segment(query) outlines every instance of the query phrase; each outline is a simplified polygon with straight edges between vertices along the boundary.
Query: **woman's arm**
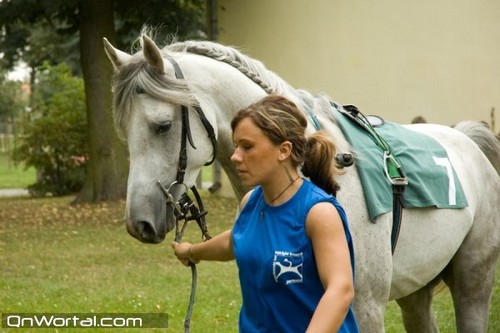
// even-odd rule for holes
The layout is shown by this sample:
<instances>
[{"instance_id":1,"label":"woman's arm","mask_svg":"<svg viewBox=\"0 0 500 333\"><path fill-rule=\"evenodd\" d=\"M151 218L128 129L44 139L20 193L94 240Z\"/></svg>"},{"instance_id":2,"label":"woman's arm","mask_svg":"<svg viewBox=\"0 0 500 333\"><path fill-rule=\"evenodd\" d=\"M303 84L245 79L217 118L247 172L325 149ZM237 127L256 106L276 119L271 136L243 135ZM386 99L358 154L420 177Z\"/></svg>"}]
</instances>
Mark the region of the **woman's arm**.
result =
<instances>
[{"instance_id":1,"label":"woman's arm","mask_svg":"<svg viewBox=\"0 0 500 333\"><path fill-rule=\"evenodd\" d=\"M325 291L314 313L308 328L307 332L337 332L344 320L350 305L354 297L354 289L353 278L350 260L350 255L341 219L335 207L329 203L323 202L315 205L310 211L307 217L306 228L307 235L311 240L319 275Z\"/></svg>"},{"instance_id":2,"label":"woman's arm","mask_svg":"<svg viewBox=\"0 0 500 333\"><path fill-rule=\"evenodd\" d=\"M192 244L187 242L181 243L173 242L172 247L176 256L183 264L187 266L191 263L197 263L201 260L220 261L226 261L233 260L234 258L231 230L228 230L202 243ZM245 206L250 196L252 191L249 191L243 198L240 204L240 211Z\"/></svg>"},{"instance_id":3,"label":"woman's arm","mask_svg":"<svg viewBox=\"0 0 500 333\"><path fill-rule=\"evenodd\" d=\"M197 263L201 260L222 261L228 261L234 259L234 256L232 243L231 230L227 230L207 241L199 243L193 244L186 242L181 243L173 242L172 245L174 252L177 257L184 265L188 266L190 262Z\"/></svg>"}]
</instances>

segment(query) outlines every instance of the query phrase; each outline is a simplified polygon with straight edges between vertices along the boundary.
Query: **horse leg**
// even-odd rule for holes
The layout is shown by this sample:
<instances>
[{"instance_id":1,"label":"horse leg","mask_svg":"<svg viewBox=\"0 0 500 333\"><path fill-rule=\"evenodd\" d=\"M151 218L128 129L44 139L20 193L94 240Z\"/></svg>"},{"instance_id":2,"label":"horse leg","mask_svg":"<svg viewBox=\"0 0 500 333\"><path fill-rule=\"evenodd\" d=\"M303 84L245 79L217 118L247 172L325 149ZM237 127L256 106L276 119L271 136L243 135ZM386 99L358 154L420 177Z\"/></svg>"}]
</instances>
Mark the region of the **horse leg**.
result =
<instances>
[{"instance_id":1,"label":"horse leg","mask_svg":"<svg viewBox=\"0 0 500 333\"><path fill-rule=\"evenodd\" d=\"M442 275L443 279L450 289L455 309L456 324L458 333L483 333L487 332L488 327L490 299L494 284L496 263L498 257L498 253L492 253L489 255L480 259L480 254L463 247L452 260L445 270Z\"/></svg>"},{"instance_id":2,"label":"horse leg","mask_svg":"<svg viewBox=\"0 0 500 333\"><path fill-rule=\"evenodd\" d=\"M350 229L353 240L355 259L355 298L353 302L353 309L360 332L381 333L385 332L384 327L384 314L390 296L393 267L393 257L391 253L390 238L392 214L386 214L378 218L376 223L369 222L368 211L359 207L364 207L364 198L361 184L357 173L354 168L352 172L348 172L340 185L350 189L339 193L339 201L349 203L360 203L358 204L346 205L345 209L350 223Z\"/></svg>"},{"instance_id":3,"label":"horse leg","mask_svg":"<svg viewBox=\"0 0 500 333\"><path fill-rule=\"evenodd\" d=\"M377 240L384 238L389 239L389 233L388 228L384 231L380 225L384 225L380 221L379 224L371 224L363 227L370 241L355 243L356 249L356 287L355 291L356 295L353 305L356 319L361 332L380 333L384 333L384 314L389 299L392 273L392 257L389 242L385 243ZM357 232L356 227L354 227L354 232Z\"/></svg>"},{"instance_id":4,"label":"horse leg","mask_svg":"<svg viewBox=\"0 0 500 333\"><path fill-rule=\"evenodd\" d=\"M405 297L396 300L396 301L400 307L402 315L404 327L407 332L417 333L421 332L424 333L435 333L439 332L432 310L431 305L432 302L434 289L440 280L440 278L437 278L426 286L415 292Z\"/></svg>"},{"instance_id":5,"label":"horse leg","mask_svg":"<svg viewBox=\"0 0 500 333\"><path fill-rule=\"evenodd\" d=\"M384 327L384 315L385 311L386 303L377 302L370 296L366 299L362 301L358 300L364 297L357 292L355 296L359 298L353 302L353 307L355 314L355 316L360 332L381 333L385 332Z\"/></svg>"}]
</instances>

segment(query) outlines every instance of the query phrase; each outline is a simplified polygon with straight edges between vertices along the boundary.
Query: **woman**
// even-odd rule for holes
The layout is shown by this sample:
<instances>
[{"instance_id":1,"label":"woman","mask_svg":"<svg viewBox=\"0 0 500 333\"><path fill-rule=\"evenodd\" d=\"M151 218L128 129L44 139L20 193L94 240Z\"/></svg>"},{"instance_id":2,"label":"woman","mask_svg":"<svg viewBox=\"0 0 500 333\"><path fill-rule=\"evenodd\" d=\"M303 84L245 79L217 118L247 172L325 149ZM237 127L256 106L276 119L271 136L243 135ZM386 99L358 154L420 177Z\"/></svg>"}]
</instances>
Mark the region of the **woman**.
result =
<instances>
[{"instance_id":1,"label":"woman","mask_svg":"<svg viewBox=\"0 0 500 333\"><path fill-rule=\"evenodd\" d=\"M255 188L245 195L241 203L241 210L233 228L206 242L196 244L184 243L172 243L176 256L186 265L204 260L225 261L235 259L238 266L243 302L239 320L239 332L359 332L350 306L354 296L352 243L344 211L335 198L338 187L332 176L338 172L332 162L335 152L333 144L323 132L317 132L309 138L304 137L307 121L294 103L280 96L271 95L241 111L232 119L233 140L236 148L230 160L235 163L243 184ZM299 166L304 176L309 177L310 181L299 176Z\"/></svg>"}]
</instances>

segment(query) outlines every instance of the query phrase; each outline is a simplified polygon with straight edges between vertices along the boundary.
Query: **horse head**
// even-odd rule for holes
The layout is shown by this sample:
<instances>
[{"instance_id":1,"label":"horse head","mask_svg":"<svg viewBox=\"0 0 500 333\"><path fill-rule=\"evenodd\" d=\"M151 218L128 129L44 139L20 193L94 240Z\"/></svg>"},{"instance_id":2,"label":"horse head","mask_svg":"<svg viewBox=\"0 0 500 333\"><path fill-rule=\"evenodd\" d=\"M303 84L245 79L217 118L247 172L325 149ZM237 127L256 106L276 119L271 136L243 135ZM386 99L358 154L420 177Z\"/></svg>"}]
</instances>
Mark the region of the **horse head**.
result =
<instances>
[{"instance_id":1,"label":"horse head","mask_svg":"<svg viewBox=\"0 0 500 333\"><path fill-rule=\"evenodd\" d=\"M166 204L166 194L168 200L176 202L187 189L194 185L200 170L206 162L214 159L215 151L215 119L208 119L201 115L199 105L186 80L181 77L174 67L175 61L163 51L147 36L142 36L141 41L141 50L132 55L116 49L104 38L105 51L115 70L113 86L114 112L115 126L127 142L130 158L125 220L128 232L141 241L151 243L158 243L164 240L166 234L175 227L175 204ZM207 126L212 128L212 138L207 135Z\"/></svg>"}]
</instances>

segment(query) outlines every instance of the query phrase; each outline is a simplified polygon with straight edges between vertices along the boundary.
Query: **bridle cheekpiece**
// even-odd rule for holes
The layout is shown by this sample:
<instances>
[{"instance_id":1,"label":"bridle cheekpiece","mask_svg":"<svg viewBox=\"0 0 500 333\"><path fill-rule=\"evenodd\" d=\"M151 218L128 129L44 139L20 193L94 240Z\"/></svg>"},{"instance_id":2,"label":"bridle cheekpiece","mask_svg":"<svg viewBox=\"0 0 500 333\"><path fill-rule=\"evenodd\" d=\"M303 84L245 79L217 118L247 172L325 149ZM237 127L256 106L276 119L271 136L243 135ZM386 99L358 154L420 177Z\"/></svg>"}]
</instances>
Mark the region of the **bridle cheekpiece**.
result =
<instances>
[{"instance_id":1,"label":"bridle cheekpiece","mask_svg":"<svg viewBox=\"0 0 500 333\"><path fill-rule=\"evenodd\" d=\"M188 140L192 148L196 149L192 138L189 120L189 113L187 105L181 105L182 128L181 139L181 145L177 170L176 180L166 187L158 179L157 183L166 198L166 205L173 208L175 223L175 242L181 242L186 227L189 221L196 221L201 231L203 241L207 240L211 238L209 234L205 218L208 212L204 209L203 202L195 185L190 188L195 197L196 203L188 196L189 188L184 182L184 178L187 166L187 144ZM215 162L217 145L215 132L213 127L208 120L200 106L196 105L192 107L197 113L211 141L213 150L212 158L203 165L207 166ZM184 332L190 332L190 322L194 304L197 279L196 264L190 263L192 274L192 281L190 299L184 322ZM184 76L177 62L170 55L165 55L166 59L172 64L177 79L184 79ZM171 191L176 186L182 186L186 189L177 201ZM179 222L184 221L181 226Z\"/></svg>"}]
</instances>

